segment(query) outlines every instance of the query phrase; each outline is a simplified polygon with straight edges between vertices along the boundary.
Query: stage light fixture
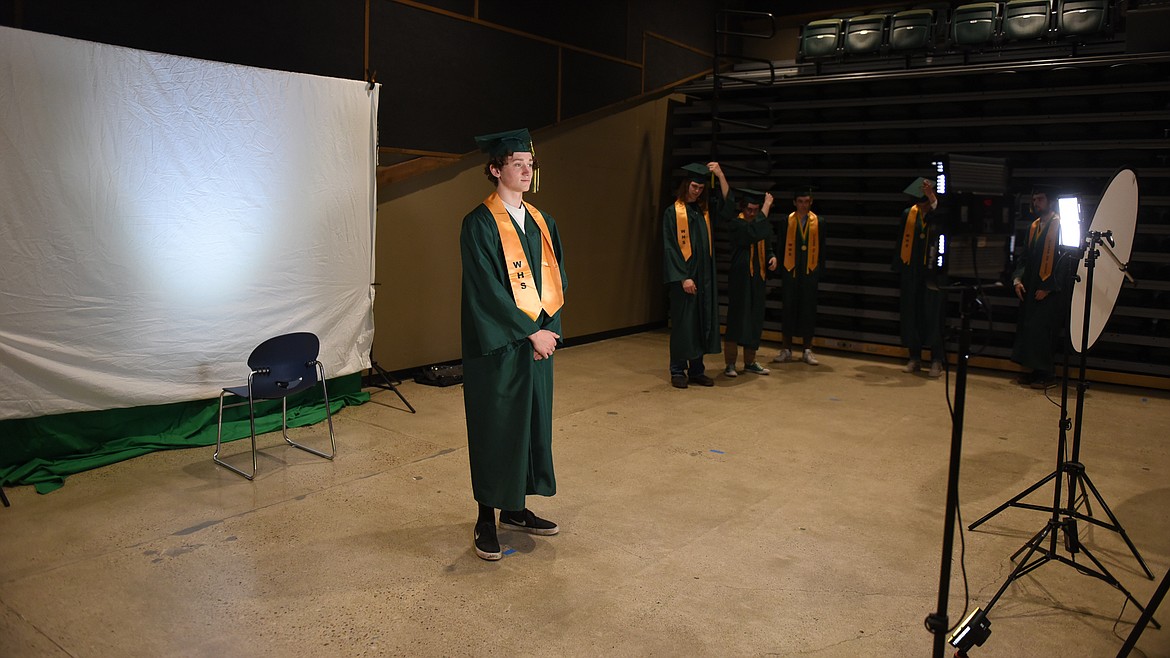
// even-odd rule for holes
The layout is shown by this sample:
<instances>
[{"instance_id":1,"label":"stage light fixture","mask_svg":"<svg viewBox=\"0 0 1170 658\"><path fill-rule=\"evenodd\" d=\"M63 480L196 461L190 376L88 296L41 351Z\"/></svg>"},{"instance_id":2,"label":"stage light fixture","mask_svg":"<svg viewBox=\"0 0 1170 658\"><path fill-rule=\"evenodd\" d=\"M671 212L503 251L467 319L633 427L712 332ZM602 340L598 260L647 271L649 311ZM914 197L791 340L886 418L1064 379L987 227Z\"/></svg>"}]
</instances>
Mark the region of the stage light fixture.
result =
<instances>
[{"instance_id":1,"label":"stage light fixture","mask_svg":"<svg viewBox=\"0 0 1170 658\"><path fill-rule=\"evenodd\" d=\"M976 608L957 626L955 630L948 638L948 643L958 650L957 656L966 656L966 651L975 646L982 646L991 633L990 628L990 622L982 609Z\"/></svg>"},{"instance_id":2,"label":"stage light fixture","mask_svg":"<svg viewBox=\"0 0 1170 658\"><path fill-rule=\"evenodd\" d=\"M1080 205L1078 197L1074 196L1067 196L1058 198L1058 213L1060 220L1060 247L1079 250L1082 244Z\"/></svg>"}]
</instances>

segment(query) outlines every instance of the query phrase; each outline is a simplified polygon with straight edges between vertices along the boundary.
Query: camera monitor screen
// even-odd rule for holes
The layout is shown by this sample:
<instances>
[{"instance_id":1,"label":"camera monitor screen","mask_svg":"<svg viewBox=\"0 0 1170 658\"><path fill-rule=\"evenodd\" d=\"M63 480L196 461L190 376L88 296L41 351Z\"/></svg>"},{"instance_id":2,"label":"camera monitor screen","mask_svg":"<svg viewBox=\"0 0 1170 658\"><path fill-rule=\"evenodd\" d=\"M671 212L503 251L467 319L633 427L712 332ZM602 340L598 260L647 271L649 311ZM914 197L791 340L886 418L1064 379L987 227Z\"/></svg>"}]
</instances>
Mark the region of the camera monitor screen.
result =
<instances>
[{"instance_id":1,"label":"camera monitor screen","mask_svg":"<svg viewBox=\"0 0 1170 658\"><path fill-rule=\"evenodd\" d=\"M944 154L936 157L936 190L939 194L966 193L1001 196L1008 192L1008 174L1007 159L956 154Z\"/></svg>"},{"instance_id":2,"label":"camera monitor screen","mask_svg":"<svg viewBox=\"0 0 1170 658\"><path fill-rule=\"evenodd\" d=\"M946 274L947 278L956 281L978 281L982 282L1005 281L1010 272L1013 237L1009 235L989 235L956 233L949 236L938 235L936 262L937 269Z\"/></svg>"},{"instance_id":3,"label":"camera monitor screen","mask_svg":"<svg viewBox=\"0 0 1170 658\"><path fill-rule=\"evenodd\" d=\"M1005 197L954 192L940 211L936 226L937 232L933 241L931 266L939 276L939 285L966 284L972 283L983 284L1006 281L1010 275L1014 242L1014 231Z\"/></svg>"}]
</instances>

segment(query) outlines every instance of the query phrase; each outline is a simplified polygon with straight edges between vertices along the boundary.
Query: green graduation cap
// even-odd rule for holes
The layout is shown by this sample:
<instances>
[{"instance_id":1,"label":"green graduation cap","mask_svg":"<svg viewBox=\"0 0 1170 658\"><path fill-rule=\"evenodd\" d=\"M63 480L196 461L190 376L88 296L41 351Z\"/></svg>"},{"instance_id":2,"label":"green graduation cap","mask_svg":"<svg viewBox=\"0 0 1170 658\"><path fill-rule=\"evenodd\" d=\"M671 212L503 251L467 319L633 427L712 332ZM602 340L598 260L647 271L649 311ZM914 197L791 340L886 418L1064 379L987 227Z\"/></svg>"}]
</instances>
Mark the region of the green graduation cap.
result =
<instances>
[{"instance_id":1,"label":"green graduation cap","mask_svg":"<svg viewBox=\"0 0 1170 658\"><path fill-rule=\"evenodd\" d=\"M701 163L691 163L681 166L685 172L686 178L692 181L701 183L710 184L713 175L706 165Z\"/></svg>"},{"instance_id":2,"label":"green graduation cap","mask_svg":"<svg viewBox=\"0 0 1170 658\"><path fill-rule=\"evenodd\" d=\"M815 189L812 185L802 184L795 187L793 191L793 200L803 196L808 196L810 197L814 196Z\"/></svg>"},{"instance_id":3,"label":"green graduation cap","mask_svg":"<svg viewBox=\"0 0 1170 658\"><path fill-rule=\"evenodd\" d=\"M903 193L920 200L925 196L923 189L923 183L928 181L923 177L918 177L903 190Z\"/></svg>"},{"instance_id":4,"label":"green graduation cap","mask_svg":"<svg viewBox=\"0 0 1170 658\"><path fill-rule=\"evenodd\" d=\"M763 204L765 199L765 192L747 188L735 188L744 202L750 204Z\"/></svg>"},{"instance_id":5,"label":"green graduation cap","mask_svg":"<svg viewBox=\"0 0 1170 658\"><path fill-rule=\"evenodd\" d=\"M531 135L526 128L479 136L474 138L479 149L493 157L503 157L511 153L533 151Z\"/></svg>"}]
</instances>

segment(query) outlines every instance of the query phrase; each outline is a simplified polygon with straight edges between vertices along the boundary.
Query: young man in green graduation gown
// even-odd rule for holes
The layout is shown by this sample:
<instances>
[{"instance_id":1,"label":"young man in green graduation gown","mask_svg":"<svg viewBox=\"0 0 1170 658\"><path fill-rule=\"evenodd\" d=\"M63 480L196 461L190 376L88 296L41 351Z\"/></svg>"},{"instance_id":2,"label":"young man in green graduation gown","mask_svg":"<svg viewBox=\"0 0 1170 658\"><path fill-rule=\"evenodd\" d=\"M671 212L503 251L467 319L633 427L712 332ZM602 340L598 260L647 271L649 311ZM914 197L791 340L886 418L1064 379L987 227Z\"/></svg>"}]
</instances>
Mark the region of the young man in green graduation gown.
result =
<instances>
[{"instance_id":1,"label":"young man in green graduation gown","mask_svg":"<svg viewBox=\"0 0 1170 658\"><path fill-rule=\"evenodd\" d=\"M1029 370L1016 379L1017 383L1039 389L1046 388L1053 373L1053 350L1060 323L1067 320L1067 308L1062 290L1067 268L1058 246L1059 242L1060 220L1052 205L1052 198L1047 188L1037 187L1031 196L1031 206L1036 218L1030 225L1013 277L1014 290L1020 302L1016 331L1011 359Z\"/></svg>"},{"instance_id":2,"label":"young man in green graduation gown","mask_svg":"<svg viewBox=\"0 0 1170 658\"><path fill-rule=\"evenodd\" d=\"M732 250L728 278L728 304L726 330L724 338L725 377L738 377L736 366L739 345L743 346L745 372L768 376L770 371L756 362L756 354L760 345L765 311L767 271L777 270L777 260L772 250L773 231L767 216L773 201L772 194L740 188L739 193L741 211L736 220L728 221L728 238Z\"/></svg>"},{"instance_id":3,"label":"young man in green graduation gown","mask_svg":"<svg viewBox=\"0 0 1170 658\"><path fill-rule=\"evenodd\" d=\"M712 237L714 224L731 218L735 210L729 186L718 162L704 164L692 163L683 167L687 175L679 185L674 202L665 209L663 217L664 263L664 281L668 291L671 327L669 368L672 386L686 389L689 383L705 386L714 386L713 380L705 374L703 359L705 354L720 353L719 322L716 291L716 276ZM711 201L707 183L714 178L719 182L720 199Z\"/></svg>"},{"instance_id":4,"label":"young man in green graduation gown","mask_svg":"<svg viewBox=\"0 0 1170 658\"><path fill-rule=\"evenodd\" d=\"M932 182L919 177L903 191L918 200L903 212L898 235L898 246L893 261L893 269L900 274L900 319L901 339L909 354L904 372L913 373L921 369L921 355L923 347L930 348L932 361L928 375L933 378L942 376L945 354L942 313L943 293L926 285L929 272L930 243L933 235L930 225L932 212L937 209L938 201Z\"/></svg>"},{"instance_id":5,"label":"young man in green graduation gown","mask_svg":"<svg viewBox=\"0 0 1170 658\"><path fill-rule=\"evenodd\" d=\"M782 235L778 236L783 245L782 275L782 348L772 362L783 363L792 360L792 343L794 335L802 338L803 351L802 360L809 365L820 365L811 349L814 336L817 306L817 291L821 275L824 269L824 248L823 226L819 218L811 209L813 201L812 189L806 187L795 190L793 198L794 212L789 215L786 222L781 222Z\"/></svg>"},{"instance_id":6,"label":"young man in green graduation gown","mask_svg":"<svg viewBox=\"0 0 1170 658\"><path fill-rule=\"evenodd\" d=\"M553 356L561 338L561 310L566 283L560 238L555 221L522 199L532 185L536 166L527 129L477 137L477 145L491 157L484 171L497 190L464 218L460 237L462 264L462 341L465 407L472 486L480 510L472 540L477 555L486 560L499 560L502 555L496 532L495 509L500 509L499 527L543 536L559 532L558 525L537 516L526 508L526 495L554 496L556 489L551 449L553 382Z\"/></svg>"}]
</instances>

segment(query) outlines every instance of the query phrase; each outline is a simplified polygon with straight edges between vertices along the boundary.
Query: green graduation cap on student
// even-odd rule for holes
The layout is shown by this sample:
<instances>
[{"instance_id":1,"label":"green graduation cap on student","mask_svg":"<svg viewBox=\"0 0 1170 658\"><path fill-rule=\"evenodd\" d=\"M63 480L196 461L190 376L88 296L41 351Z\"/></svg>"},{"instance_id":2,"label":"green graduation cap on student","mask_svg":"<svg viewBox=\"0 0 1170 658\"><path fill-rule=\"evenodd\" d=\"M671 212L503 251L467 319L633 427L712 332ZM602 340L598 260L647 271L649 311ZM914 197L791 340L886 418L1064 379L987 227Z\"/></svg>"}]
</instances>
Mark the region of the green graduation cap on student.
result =
<instances>
[{"instance_id":1,"label":"green graduation cap on student","mask_svg":"<svg viewBox=\"0 0 1170 658\"><path fill-rule=\"evenodd\" d=\"M533 152L531 135L526 128L513 130L474 137L478 149L488 154L494 158L503 157L511 153L520 152Z\"/></svg>"}]
</instances>

